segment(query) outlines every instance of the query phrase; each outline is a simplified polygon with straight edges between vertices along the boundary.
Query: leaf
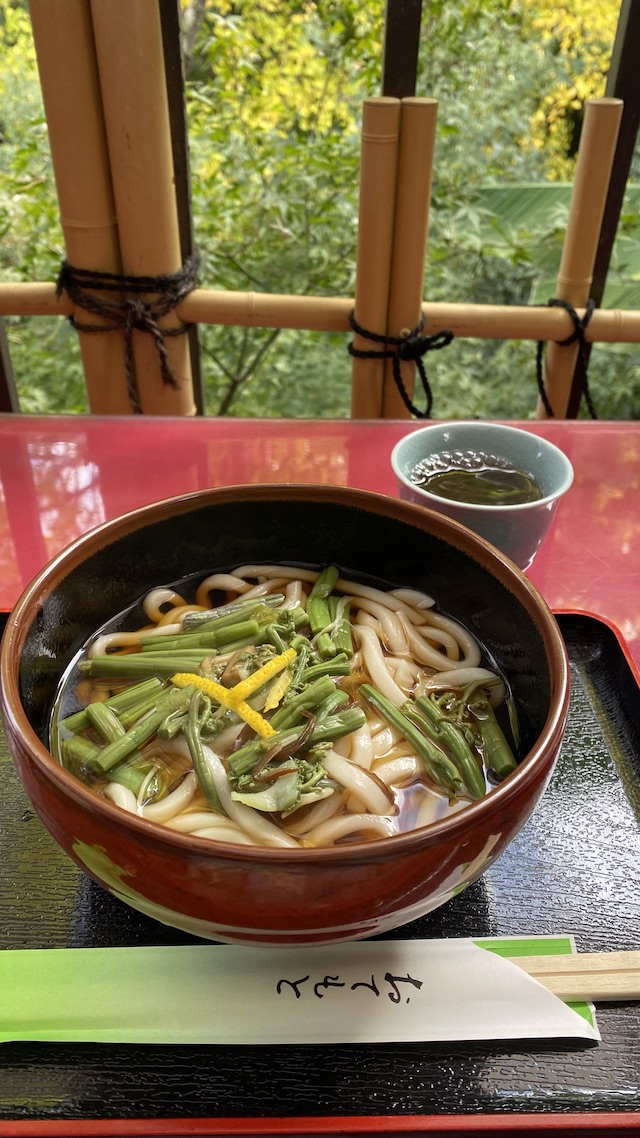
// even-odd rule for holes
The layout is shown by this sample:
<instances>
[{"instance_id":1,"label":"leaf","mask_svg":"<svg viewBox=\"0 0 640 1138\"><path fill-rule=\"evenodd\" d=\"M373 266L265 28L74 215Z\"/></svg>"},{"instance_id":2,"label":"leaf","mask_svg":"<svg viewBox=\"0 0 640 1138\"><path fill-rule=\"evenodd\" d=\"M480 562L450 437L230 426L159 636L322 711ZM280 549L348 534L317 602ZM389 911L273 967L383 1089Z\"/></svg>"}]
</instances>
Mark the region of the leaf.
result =
<instances>
[{"instance_id":1,"label":"leaf","mask_svg":"<svg viewBox=\"0 0 640 1138\"><path fill-rule=\"evenodd\" d=\"M294 806L298 799L298 773L297 771L274 780L263 790L245 793L236 791L230 792L233 800L260 811L267 812L277 812L289 810Z\"/></svg>"}]
</instances>

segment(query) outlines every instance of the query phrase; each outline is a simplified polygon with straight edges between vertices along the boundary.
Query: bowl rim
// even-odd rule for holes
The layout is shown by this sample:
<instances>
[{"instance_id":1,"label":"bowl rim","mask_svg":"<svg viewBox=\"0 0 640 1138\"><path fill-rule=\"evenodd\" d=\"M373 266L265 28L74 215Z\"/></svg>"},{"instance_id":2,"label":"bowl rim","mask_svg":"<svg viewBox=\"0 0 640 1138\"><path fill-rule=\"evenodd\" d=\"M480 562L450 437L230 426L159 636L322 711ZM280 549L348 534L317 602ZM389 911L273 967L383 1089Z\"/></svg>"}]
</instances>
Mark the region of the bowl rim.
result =
<instances>
[{"instance_id":1,"label":"bowl rim","mask_svg":"<svg viewBox=\"0 0 640 1138\"><path fill-rule=\"evenodd\" d=\"M393 473L400 484L424 500L425 507L443 510L443 501L449 508L457 510L461 515L468 512L470 516L489 513L492 517L504 516L508 517L512 512L527 513L547 507L557 502L572 486L575 476L573 465L563 450L551 441L535 432L511 425L477 420L454 420L434 423L409 432L396 442L392 449L390 460ZM429 491L412 482L402 469L399 457L408 440L420 434L441 429L453 428L479 427L500 434L525 435L538 441L543 449L559 459L564 469L564 476L561 484L556 490L535 501L513 504L475 503L444 498Z\"/></svg>"},{"instance_id":2,"label":"bowl rim","mask_svg":"<svg viewBox=\"0 0 640 1138\"><path fill-rule=\"evenodd\" d=\"M535 779L540 765L546 762L548 751L559 747L568 713L570 685L568 657L560 629L544 598L519 568L483 538L450 517L389 495L345 486L311 483L247 483L195 491L154 501L99 524L66 545L39 572L25 588L8 618L0 646L0 701L12 749L11 732L20 737L32 763L58 790L81 806L147 841L202 855L241 862L323 864L385 860L401 853L408 855L447 838L453 840L472 827L476 818L488 818ZM146 519L149 524L217 502L239 501L248 499L296 500L310 498L384 514L423 530L428 522L429 532L443 539L491 570L503 586L510 589L536 618L551 669L550 706L536 744L536 754L525 754L516 771L484 797L450 816L422 828L374 840L354 842L344 846L291 848L243 846L183 834L125 811L109 801L95 795L55 760L26 718L19 691L19 669L12 669L10 656L15 650L18 659L38 605L82 558L88 548L93 554Z\"/></svg>"}]
</instances>

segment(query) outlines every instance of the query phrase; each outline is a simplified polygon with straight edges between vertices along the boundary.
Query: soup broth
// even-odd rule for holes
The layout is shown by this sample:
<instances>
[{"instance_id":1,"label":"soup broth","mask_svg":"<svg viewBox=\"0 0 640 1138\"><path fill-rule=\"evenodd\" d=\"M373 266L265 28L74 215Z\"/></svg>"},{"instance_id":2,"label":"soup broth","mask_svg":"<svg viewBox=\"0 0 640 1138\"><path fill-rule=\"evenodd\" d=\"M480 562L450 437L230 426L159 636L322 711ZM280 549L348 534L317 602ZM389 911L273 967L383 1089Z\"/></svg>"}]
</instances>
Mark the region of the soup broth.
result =
<instances>
[{"instance_id":1,"label":"soup broth","mask_svg":"<svg viewBox=\"0 0 640 1138\"><path fill-rule=\"evenodd\" d=\"M57 759L96 794L143 818L198 837L235 844L309 848L380 839L436 821L478 799L516 767L515 716L507 688L468 629L438 611L433 598L413 590L365 585L329 565L321 570L277 565L252 565L212 574L195 585L156 588L137 606L98 632L68 671L59 694L51 726L51 750ZM506 729L505 708L514 733Z\"/></svg>"}]
</instances>

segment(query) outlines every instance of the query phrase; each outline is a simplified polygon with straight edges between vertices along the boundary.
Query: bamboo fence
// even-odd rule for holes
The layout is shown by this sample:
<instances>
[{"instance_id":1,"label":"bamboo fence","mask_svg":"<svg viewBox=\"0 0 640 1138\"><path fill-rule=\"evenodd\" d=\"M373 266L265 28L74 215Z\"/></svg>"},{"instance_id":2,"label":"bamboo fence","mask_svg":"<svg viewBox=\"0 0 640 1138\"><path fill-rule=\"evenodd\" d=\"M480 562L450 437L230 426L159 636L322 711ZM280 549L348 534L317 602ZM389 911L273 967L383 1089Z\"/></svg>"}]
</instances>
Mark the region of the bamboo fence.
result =
<instances>
[{"instance_id":1,"label":"bamboo fence","mask_svg":"<svg viewBox=\"0 0 640 1138\"><path fill-rule=\"evenodd\" d=\"M400 117L400 100L388 96L364 100L362 125L359 212L354 313L357 323L365 329L380 334L386 334L394 229L394 220ZM379 418L382 414L384 375L384 361L378 357L369 359L354 357L352 368L352 398L351 413L354 418ZM375 349L375 345L360 335L354 335L353 347L361 352Z\"/></svg>"},{"instance_id":2,"label":"bamboo fence","mask_svg":"<svg viewBox=\"0 0 640 1138\"><path fill-rule=\"evenodd\" d=\"M76 269L134 277L155 277L177 273L182 264L177 215L160 18L156 3L129 4L128 0L32 0L30 11L50 141L67 261ZM132 366L141 411L153 414L193 414L195 410L187 336L170 336L163 343L169 367L176 379L176 390L162 382L157 344L149 333L135 328L131 334ZM132 409L125 365L125 329L120 327L103 334L79 331L90 410L95 413L129 413ZM83 325L114 326L108 318L79 308L70 312ZM169 332L182 326L174 311L159 322L160 329ZM131 314L138 297L122 295L123 313ZM118 303L118 293L109 293L109 304ZM100 294L89 288L89 293L98 303Z\"/></svg>"},{"instance_id":3,"label":"bamboo fence","mask_svg":"<svg viewBox=\"0 0 640 1138\"><path fill-rule=\"evenodd\" d=\"M48 129L67 259L77 268L121 273L120 251L95 53L92 24L88 7L84 0L31 0L30 11ZM90 407L93 412L116 413L129 410L124 377L123 335L116 333L95 334L79 332L80 347ZM105 324L104 320L80 308L75 314L80 324Z\"/></svg>"},{"instance_id":4,"label":"bamboo fence","mask_svg":"<svg viewBox=\"0 0 640 1138\"><path fill-rule=\"evenodd\" d=\"M623 107L622 101L616 97L586 100L578 158L560 266L556 284L556 298L570 303L574 309L583 308L589 298L595 262ZM547 347L544 387L548 403L556 417L566 417L579 349L579 343L563 345L553 341ZM546 418L548 413L543 401L538 400L537 418Z\"/></svg>"},{"instance_id":5,"label":"bamboo fence","mask_svg":"<svg viewBox=\"0 0 640 1138\"><path fill-rule=\"evenodd\" d=\"M401 102L400 134L395 198L393 249L390 274L387 334L398 337L417 326L421 315L432 174L438 104L435 99L408 97ZM382 416L388 418L406 418L409 413L395 385L391 360L385 362ZM409 398L413 396L415 381L415 362L403 361L400 365L400 376Z\"/></svg>"},{"instance_id":6,"label":"bamboo fence","mask_svg":"<svg viewBox=\"0 0 640 1138\"><path fill-rule=\"evenodd\" d=\"M123 270L125 276L155 276L178 273L182 264L176 200L160 16L156 3L132 3L128 0L90 0L94 30ZM178 383L176 390L160 381L157 349L151 336L141 331L133 331L133 349L138 395L142 411L154 414L195 414L188 340L184 335L170 336L165 342L169 365ZM160 328L171 331L180 327L180 318L173 312L160 323Z\"/></svg>"},{"instance_id":7,"label":"bamboo fence","mask_svg":"<svg viewBox=\"0 0 640 1138\"><path fill-rule=\"evenodd\" d=\"M182 264L175 192L160 19L156 3L132 4L127 0L31 0L30 6L68 262L80 268L139 277L175 274ZM350 313L365 330L395 337L416 326L425 311L431 336L447 329L458 337L548 341L544 388L556 415L565 416L577 347L557 345L575 330L569 314L560 308L436 303L422 298L437 106L434 99L367 98L363 106L355 297L315 297L194 289L159 325L170 333L186 322L350 333ZM558 298L569 301L582 317L588 295L622 106L618 99L588 101L557 289ZM139 409L148 414L190 415L195 412L187 336L168 336L164 343L177 389L162 384L157 349L149 335L134 330L132 340ZM99 335L79 332L91 412L126 413L133 410L127 392L122 331ZM351 414L354 418L403 417L408 413L393 384L389 360L353 358ZM50 282L0 284L0 315L74 315L81 325L86 315ZM595 310L585 332L586 342L640 342L640 311ZM409 395L413 395L415 364L402 362L402 378ZM356 333L352 347L366 351L377 346Z\"/></svg>"},{"instance_id":8,"label":"bamboo fence","mask_svg":"<svg viewBox=\"0 0 640 1138\"><path fill-rule=\"evenodd\" d=\"M177 308L177 316L185 322L229 326L291 329L345 333L350 331L349 314L354 308L354 297L295 296L282 294L228 291L199 288L193 290ZM573 330L573 323L566 312L555 308L423 301L431 333L449 329L459 338L547 341L565 339ZM0 283L0 316L67 316L73 313L73 305L65 295L57 297L55 283L37 282ZM584 338L591 343L640 343L640 310L597 309L587 327ZM584 309L578 309L578 316L584 316Z\"/></svg>"}]
</instances>

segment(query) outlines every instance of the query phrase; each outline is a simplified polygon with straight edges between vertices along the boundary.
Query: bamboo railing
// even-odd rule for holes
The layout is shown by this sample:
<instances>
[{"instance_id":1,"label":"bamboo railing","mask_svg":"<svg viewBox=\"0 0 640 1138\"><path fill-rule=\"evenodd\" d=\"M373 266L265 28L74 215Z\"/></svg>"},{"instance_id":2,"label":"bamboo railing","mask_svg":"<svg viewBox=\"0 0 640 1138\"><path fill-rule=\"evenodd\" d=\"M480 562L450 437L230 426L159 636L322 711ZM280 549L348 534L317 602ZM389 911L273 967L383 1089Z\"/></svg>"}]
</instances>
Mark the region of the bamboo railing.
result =
<instances>
[{"instance_id":1,"label":"bamboo railing","mask_svg":"<svg viewBox=\"0 0 640 1138\"><path fill-rule=\"evenodd\" d=\"M68 261L79 268L115 273L121 273L120 249L90 11L84 0L31 0L30 11L57 190L61 222ZM79 332L81 354L90 407L105 413L127 412L128 408L123 363L123 336L113 333L99 335ZM75 314L79 323L106 324L106 320L80 309Z\"/></svg>"},{"instance_id":2,"label":"bamboo railing","mask_svg":"<svg viewBox=\"0 0 640 1138\"><path fill-rule=\"evenodd\" d=\"M182 264L175 189L160 17L157 5L126 0L91 0L91 5L123 269L124 275L155 277L178 272ZM158 380L158 354L151 336L141 331L133 332L133 351L139 400L142 410L157 414L195 414L188 341L185 335L168 337L165 342L169 365L179 385L176 390ZM173 312L160 323L161 329L171 330L180 327L180 320Z\"/></svg>"},{"instance_id":3,"label":"bamboo railing","mask_svg":"<svg viewBox=\"0 0 640 1138\"><path fill-rule=\"evenodd\" d=\"M623 107L622 101L613 97L587 100L567 226L556 287L556 298L570 303L574 309L583 308L589 299L599 239ZM564 346L553 340L548 346L544 378L546 401L555 415L562 418L566 416L571 393L571 387L579 346L577 342ZM537 418L547 418L548 411L543 401L538 400Z\"/></svg>"},{"instance_id":4,"label":"bamboo railing","mask_svg":"<svg viewBox=\"0 0 640 1138\"><path fill-rule=\"evenodd\" d=\"M186 322L229 326L294 329L327 332L350 332L349 314L354 307L354 297L295 296L268 293L228 291L196 288L186 297L176 310L179 317ZM425 300L423 306L427 313L431 332L450 329L456 337L505 340L561 340L573 331L573 323L563 310L541 307L432 302ZM55 283L10 282L0 284L0 315L37 316L67 316L72 314L73 306L66 296L57 296ZM585 333L587 343L640 343L640 310L599 309L595 311ZM578 316L584 315L584 309L578 309Z\"/></svg>"},{"instance_id":5,"label":"bamboo railing","mask_svg":"<svg viewBox=\"0 0 640 1138\"><path fill-rule=\"evenodd\" d=\"M133 4L128 0L31 0L30 7L68 262L78 267L130 277L154 277L178 272L182 262L176 206L160 19L156 2ZM429 335L447 330L457 337L548 341L544 380L545 392L556 415L565 416L577 347L557 345L575 330L567 312L557 308L495 305L432 303L423 294L437 105L434 99L367 98L363 107L355 297L292 296L195 288L159 325L169 334L188 322L349 333L351 312L362 329L395 338L415 327L426 310ZM557 290L582 316L586 304L622 107L619 99L600 99L588 101ZM134 328L131 340L139 409L146 414L189 415L195 412L187 337L169 335L164 342L177 388L162 383L157 351L150 336ZM122 329L100 335L79 331L90 409L94 413L129 413L132 409L125 368ZM353 358L351 414L358 418L404 417L409 414L395 387L389 360ZM97 322L49 282L0 284L0 315L73 315L80 324ZM640 312L596 310L585 331L586 342L640 342ZM400 373L407 392L413 394L415 365L403 360ZM363 351L376 346L356 333L352 346ZM548 413L539 403L537 415Z\"/></svg>"},{"instance_id":6,"label":"bamboo railing","mask_svg":"<svg viewBox=\"0 0 640 1138\"><path fill-rule=\"evenodd\" d=\"M396 338L416 327L421 317L426 248L436 127L437 100L410 97L402 99L394 222L394 234L387 319L387 332ZM391 362L387 359L385 369L382 415L387 418L404 417L407 411L393 380ZM410 399L413 395L415 379L415 362L403 361L400 365L401 380Z\"/></svg>"},{"instance_id":7,"label":"bamboo railing","mask_svg":"<svg viewBox=\"0 0 640 1138\"><path fill-rule=\"evenodd\" d=\"M354 314L359 325L367 329L386 331L393 243L400 117L400 100L393 98L381 97L366 100L363 107L359 211ZM384 379L384 360L355 358L352 367L352 417L376 418L382 415ZM373 345L359 335L355 335L353 345L356 350L368 351Z\"/></svg>"},{"instance_id":8,"label":"bamboo railing","mask_svg":"<svg viewBox=\"0 0 640 1138\"><path fill-rule=\"evenodd\" d=\"M76 268L128 276L154 277L179 271L182 261L178 229L160 19L156 3L132 4L127 0L31 0L30 9L68 263ZM195 410L191 378L188 342L185 336L170 336L165 341L167 357L177 385L175 389L162 382L157 350L149 334L132 330L132 361L141 411L153 414L192 414ZM124 363L124 331L117 329L105 334L79 331L90 410L95 413L126 413L132 410ZM73 311L80 325L108 325L108 319L79 308ZM173 312L159 326L166 331L178 327L181 321Z\"/></svg>"}]
</instances>

